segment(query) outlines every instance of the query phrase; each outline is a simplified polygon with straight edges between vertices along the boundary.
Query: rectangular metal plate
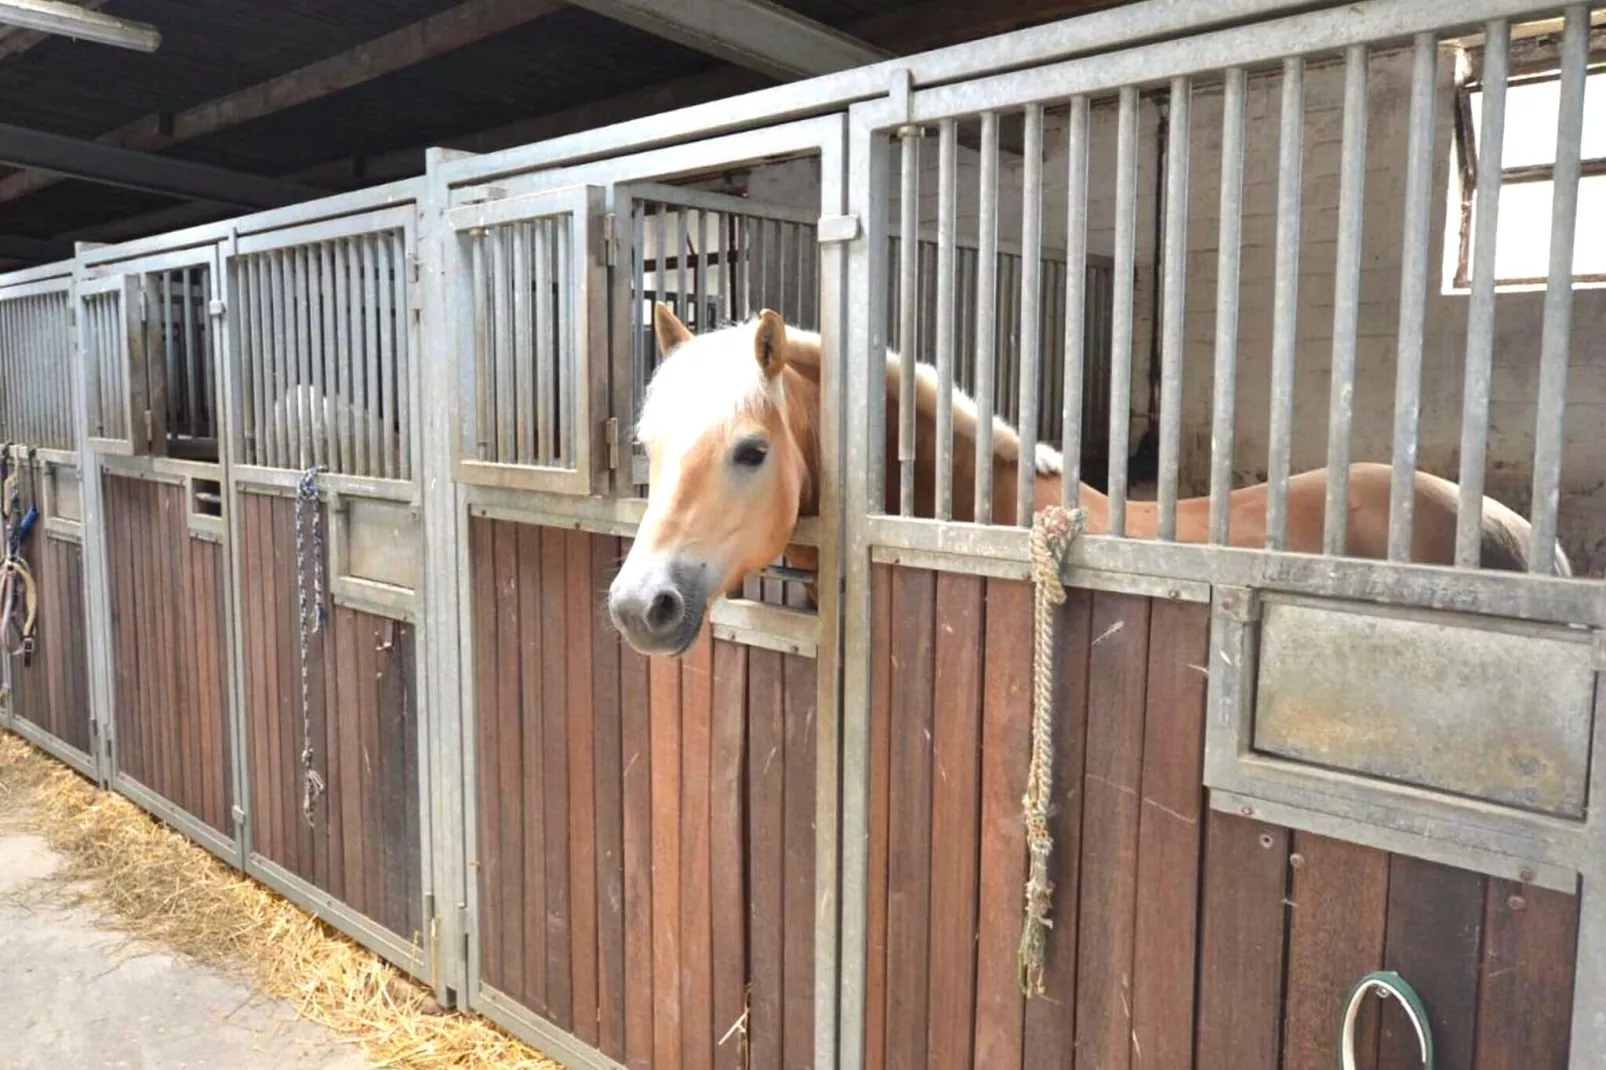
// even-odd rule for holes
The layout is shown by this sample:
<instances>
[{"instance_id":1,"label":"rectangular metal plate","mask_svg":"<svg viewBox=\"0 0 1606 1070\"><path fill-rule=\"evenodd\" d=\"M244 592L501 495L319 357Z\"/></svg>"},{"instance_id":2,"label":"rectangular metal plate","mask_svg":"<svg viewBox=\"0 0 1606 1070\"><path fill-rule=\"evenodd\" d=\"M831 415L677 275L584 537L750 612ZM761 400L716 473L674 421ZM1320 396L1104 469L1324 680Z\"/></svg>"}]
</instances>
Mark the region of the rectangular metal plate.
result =
<instances>
[{"instance_id":1,"label":"rectangular metal plate","mask_svg":"<svg viewBox=\"0 0 1606 1070\"><path fill-rule=\"evenodd\" d=\"M1596 677L1592 634L1560 627L1501 622L1455 614L1407 611L1267 597L1262 609L1253 740L1256 752L1559 816L1581 817L1584 812Z\"/></svg>"},{"instance_id":2,"label":"rectangular metal plate","mask_svg":"<svg viewBox=\"0 0 1606 1070\"><path fill-rule=\"evenodd\" d=\"M407 589L416 587L420 549L418 523L411 506L398 503L347 497L345 575Z\"/></svg>"}]
</instances>

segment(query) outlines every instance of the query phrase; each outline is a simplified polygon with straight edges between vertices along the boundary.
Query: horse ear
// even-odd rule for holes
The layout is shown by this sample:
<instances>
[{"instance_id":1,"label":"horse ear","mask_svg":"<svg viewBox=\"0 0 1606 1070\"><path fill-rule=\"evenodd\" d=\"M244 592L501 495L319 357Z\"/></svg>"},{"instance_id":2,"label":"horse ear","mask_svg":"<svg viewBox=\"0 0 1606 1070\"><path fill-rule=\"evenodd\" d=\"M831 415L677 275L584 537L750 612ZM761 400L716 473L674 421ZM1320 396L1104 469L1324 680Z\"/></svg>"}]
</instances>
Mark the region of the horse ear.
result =
<instances>
[{"instance_id":1,"label":"horse ear","mask_svg":"<svg viewBox=\"0 0 1606 1070\"><path fill-rule=\"evenodd\" d=\"M661 356L666 357L676 348L692 339L692 334L669 306L662 302L654 302L654 328Z\"/></svg>"},{"instance_id":2,"label":"horse ear","mask_svg":"<svg viewBox=\"0 0 1606 1070\"><path fill-rule=\"evenodd\" d=\"M755 337L755 358L766 377L771 378L779 374L788 362L788 340L785 322L779 313L766 308L760 315Z\"/></svg>"}]
</instances>

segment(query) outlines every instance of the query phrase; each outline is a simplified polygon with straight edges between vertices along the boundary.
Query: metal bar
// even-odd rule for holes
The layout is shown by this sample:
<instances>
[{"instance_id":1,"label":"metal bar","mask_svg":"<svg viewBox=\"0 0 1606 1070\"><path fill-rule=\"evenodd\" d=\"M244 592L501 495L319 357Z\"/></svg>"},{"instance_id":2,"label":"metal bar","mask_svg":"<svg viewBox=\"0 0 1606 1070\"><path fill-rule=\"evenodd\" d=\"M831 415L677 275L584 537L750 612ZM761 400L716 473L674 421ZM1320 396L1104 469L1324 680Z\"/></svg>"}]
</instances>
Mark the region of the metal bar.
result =
<instances>
[{"instance_id":1,"label":"metal bar","mask_svg":"<svg viewBox=\"0 0 1606 1070\"><path fill-rule=\"evenodd\" d=\"M293 272L296 318L297 357L295 394L299 423L299 466L303 468L314 463L314 430L312 421L314 401L311 395L312 336L310 268L308 250L304 246L294 251Z\"/></svg>"},{"instance_id":2,"label":"metal bar","mask_svg":"<svg viewBox=\"0 0 1606 1070\"><path fill-rule=\"evenodd\" d=\"M708 278L707 263L709 256L709 210L700 208L697 213L698 239L694 277L694 330L701 333L713 325L706 322L707 306L707 290Z\"/></svg>"},{"instance_id":3,"label":"metal bar","mask_svg":"<svg viewBox=\"0 0 1606 1070\"><path fill-rule=\"evenodd\" d=\"M586 257L586 251L576 246L575 220L584 216L564 215L555 219L554 322L557 326L554 367L561 372L557 385L559 416L555 461L568 467L577 465L579 441L577 425L582 416L577 405L577 386L590 371L586 366L587 354L575 343L582 325L576 317L585 314L577 300L580 280L573 277L572 264Z\"/></svg>"},{"instance_id":4,"label":"metal bar","mask_svg":"<svg viewBox=\"0 0 1606 1070\"><path fill-rule=\"evenodd\" d=\"M1509 50L1509 23L1495 19L1485 27L1482 110L1477 179L1474 200L1472 265L1465 362L1455 562L1459 568L1477 568L1481 557L1483 498L1492 370L1496 250Z\"/></svg>"},{"instance_id":5,"label":"metal bar","mask_svg":"<svg viewBox=\"0 0 1606 1070\"><path fill-rule=\"evenodd\" d=\"M979 208L975 322L975 397L976 403L974 520L979 523L991 523L993 519L993 425L995 405L995 363L997 347L996 322L998 246L999 116L991 111L981 114L979 177Z\"/></svg>"},{"instance_id":6,"label":"metal bar","mask_svg":"<svg viewBox=\"0 0 1606 1070\"><path fill-rule=\"evenodd\" d=\"M1019 363L1017 430L1019 446L1016 496L1017 504L1015 521L1018 526L1030 527L1035 508L1036 449L1039 415L1039 372L1042 346L1043 108L1033 104L1025 110L1023 153L1024 157L1020 289L1018 311Z\"/></svg>"},{"instance_id":7,"label":"metal bar","mask_svg":"<svg viewBox=\"0 0 1606 1070\"><path fill-rule=\"evenodd\" d=\"M1532 491L1529 569L1549 575L1556 571L1557 523L1573 298L1572 273L1581 169L1580 160L1589 51L1589 14L1587 6L1580 4L1567 8L1560 50L1561 73L1548 276L1542 323Z\"/></svg>"},{"instance_id":8,"label":"metal bar","mask_svg":"<svg viewBox=\"0 0 1606 1070\"><path fill-rule=\"evenodd\" d=\"M1410 561L1414 523L1415 483L1419 435L1419 420L1433 193L1436 74L1438 45L1434 33L1422 33L1414 39L1401 267L1401 302L1397 340L1396 373L1388 547L1389 561Z\"/></svg>"},{"instance_id":9,"label":"metal bar","mask_svg":"<svg viewBox=\"0 0 1606 1070\"><path fill-rule=\"evenodd\" d=\"M1133 347L1133 311L1135 278L1137 125L1138 93L1136 87L1123 87L1119 96L1116 160L1116 188L1113 283L1114 289L1111 371L1111 395L1108 470L1108 533L1124 536L1125 527L1131 409L1131 386Z\"/></svg>"},{"instance_id":10,"label":"metal bar","mask_svg":"<svg viewBox=\"0 0 1606 1070\"><path fill-rule=\"evenodd\" d=\"M643 317L649 310L645 288L646 228L645 204L635 200L633 207L632 252L635 284L632 307L628 314L628 319L633 360L634 389L633 394L635 406L632 415L633 420L638 419L651 365L649 355L656 343L643 321ZM541 234L537 223L536 234L537 248L540 248ZM545 409L538 406L538 411L545 420ZM541 270L537 257L537 271Z\"/></svg>"},{"instance_id":11,"label":"metal bar","mask_svg":"<svg viewBox=\"0 0 1606 1070\"><path fill-rule=\"evenodd\" d=\"M1298 286L1304 110L1304 59L1295 57L1283 61L1279 148L1278 197L1273 298L1271 400L1268 429L1268 497L1266 531L1266 548L1277 550L1285 545L1288 522L1288 482L1291 468L1294 377L1297 346Z\"/></svg>"},{"instance_id":12,"label":"metal bar","mask_svg":"<svg viewBox=\"0 0 1606 1070\"><path fill-rule=\"evenodd\" d=\"M381 436L385 432L380 423L381 355L378 328L378 288L377 237L371 235L363 242L364 296L364 309L366 333L367 369L364 419L368 428L369 446L369 461L365 474L375 477L380 476L382 451Z\"/></svg>"},{"instance_id":13,"label":"metal bar","mask_svg":"<svg viewBox=\"0 0 1606 1070\"><path fill-rule=\"evenodd\" d=\"M1161 390L1159 408L1159 430L1157 533L1162 540L1175 540L1180 453L1186 275L1191 85L1186 77L1173 78L1170 88L1165 184L1163 271L1161 321Z\"/></svg>"},{"instance_id":14,"label":"metal bar","mask_svg":"<svg viewBox=\"0 0 1606 1070\"><path fill-rule=\"evenodd\" d=\"M898 349L900 360L898 416L899 422L898 453L899 469L900 515L913 516L915 509L916 425L916 360L917 356L919 221L919 181L921 130L915 126L901 129L899 269L899 310Z\"/></svg>"},{"instance_id":15,"label":"metal bar","mask_svg":"<svg viewBox=\"0 0 1606 1070\"><path fill-rule=\"evenodd\" d=\"M232 262L236 277L236 296L242 307L236 339L238 355L234 362L242 392L244 461L249 464L262 465L266 464L265 397L263 370L262 303L260 292L260 257L235 257Z\"/></svg>"},{"instance_id":16,"label":"metal bar","mask_svg":"<svg viewBox=\"0 0 1606 1070\"><path fill-rule=\"evenodd\" d=\"M1366 153L1369 64L1366 46L1356 45L1346 49L1345 81L1335 281L1332 360L1329 405L1326 494L1323 548L1328 555L1345 554L1348 522L1348 482L1353 422Z\"/></svg>"},{"instance_id":17,"label":"metal bar","mask_svg":"<svg viewBox=\"0 0 1606 1070\"><path fill-rule=\"evenodd\" d=\"M395 301L395 289L401 268L391 257L392 248L391 233L385 232L374 237L376 259L378 268L380 393L377 416L383 449L383 473L386 478L397 478L398 470L396 421L397 375L398 354L393 316L401 306Z\"/></svg>"},{"instance_id":18,"label":"metal bar","mask_svg":"<svg viewBox=\"0 0 1606 1070\"><path fill-rule=\"evenodd\" d=\"M371 420L368 345L365 327L368 305L366 290L370 264L366 241L359 235L352 240L349 308L351 320L352 354L349 407L351 415L353 451L353 474L368 477L373 476L368 445L368 425ZM482 433L488 443L494 440L494 424L488 407L487 420ZM484 308L486 314L485 331L491 330L489 303ZM501 386L488 376L493 391Z\"/></svg>"},{"instance_id":19,"label":"metal bar","mask_svg":"<svg viewBox=\"0 0 1606 1070\"><path fill-rule=\"evenodd\" d=\"M689 245L686 227L687 210L683 206L676 209L676 251L675 260L677 268L676 293L675 304L683 321L687 315L686 306L686 260L689 253Z\"/></svg>"},{"instance_id":20,"label":"metal bar","mask_svg":"<svg viewBox=\"0 0 1606 1070\"><path fill-rule=\"evenodd\" d=\"M351 341L352 303L350 299L352 258L350 239L335 242L336 279L334 284L336 325L338 338L336 362L335 404L335 430L339 472L347 474L355 473L355 458L351 436L351 419L353 412L353 351Z\"/></svg>"},{"instance_id":21,"label":"metal bar","mask_svg":"<svg viewBox=\"0 0 1606 1070\"><path fill-rule=\"evenodd\" d=\"M179 423L176 410L184 399L179 372L180 353L175 343L175 334L173 290L173 272L165 271L160 274L158 290L161 296L159 331L163 346L162 358L160 364L166 385L164 390L165 408L165 421L170 428Z\"/></svg>"},{"instance_id":22,"label":"metal bar","mask_svg":"<svg viewBox=\"0 0 1606 1070\"><path fill-rule=\"evenodd\" d=\"M397 289L396 308L397 330L396 363L397 400L396 404L399 444L399 477L410 481L413 477L411 414L415 406L412 351L414 332L413 318L415 311L422 317L422 304L412 292L418 262L411 246L409 230L387 232L392 248L392 262L396 267Z\"/></svg>"},{"instance_id":23,"label":"metal bar","mask_svg":"<svg viewBox=\"0 0 1606 1070\"><path fill-rule=\"evenodd\" d=\"M1212 421L1209 538L1214 545L1229 542L1230 510L1235 417L1246 110L1246 72L1240 67L1226 71L1223 92L1222 158L1220 182L1216 312Z\"/></svg>"},{"instance_id":24,"label":"metal bar","mask_svg":"<svg viewBox=\"0 0 1606 1070\"><path fill-rule=\"evenodd\" d=\"M945 119L939 130L937 286L935 356L938 385L936 417L935 517L940 520L951 519L953 514L953 474L954 464L953 417L955 308L955 246L957 235L957 121Z\"/></svg>"},{"instance_id":25,"label":"metal bar","mask_svg":"<svg viewBox=\"0 0 1606 1070\"><path fill-rule=\"evenodd\" d=\"M202 411L202 361L196 338L196 304L192 290L192 269L187 268L182 271L182 287L184 295L184 328L183 332L184 362L187 369L186 379L188 412L188 433L194 436L203 434L201 415Z\"/></svg>"},{"instance_id":26,"label":"metal bar","mask_svg":"<svg viewBox=\"0 0 1606 1070\"><path fill-rule=\"evenodd\" d=\"M532 464L535 453L535 423L533 379L536 368L531 312L532 290L530 252L532 223L513 223L512 288L513 345L512 364L512 380L515 399L516 456L504 459L523 465Z\"/></svg>"},{"instance_id":27,"label":"metal bar","mask_svg":"<svg viewBox=\"0 0 1606 1070\"><path fill-rule=\"evenodd\" d=\"M559 341L562 325L554 324L554 307L551 276L552 252L548 237L553 222L549 219L538 220L535 225L535 327L537 339L536 359L538 434L537 461L543 465L551 464L555 451L555 428L557 417L554 385L558 355L554 350L554 343Z\"/></svg>"},{"instance_id":28,"label":"metal bar","mask_svg":"<svg viewBox=\"0 0 1606 1070\"><path fill-rule=\"evenodd\" d=\"M505 464L513 459L516 445L513 333L510 315L510 297L508 259L509 234L507 224L494 229L489 236L491 256L490 267L490 282L492 298L493 349L495 366L496 395L495 416L496 428L494 460Z\"/></svg>"},{"instance_id":29,"label":"metal bar","mask_svg":"<svg viewBox=\"0 0 1606 1070\"><path fill-rule=\"evenodd\" d=\"M322 241L317 247L319 270L318 304L320 313L321 334L315 370L319 410L317 438L321 451L319 462L338 472L342 470L339 464L336 429L331 417L338 403L334 372L336 355L334 255L334 244Z\"/></svg>"},{"instance_id":30,"label":"metal bar","mask_svg":"<svg viewBox=\"0 0 1606 1070\"><path fill-rule=\"evenodd\" d=\"M158 28L148 23L116 17L86 6L53 0L0 0L0 25L33 31L152 54L160 47L162 36Z\"/></svg>"},{"instance_id":31,"label":"metal bar","mask_svg":"<svg viewBox=\"0 0 1606 1070\"><path fill-rule=\"evenodd\" d=\"M275 448L272 462L275 466L292 467L291 444L294 430L292 402L289 389L287 365L291 351L286 299L286 254L281 251L273 254L269 262L272 291L271 300L274 336L271 353L272 396L274 400L274 436Z\"/></svg>"}]
</instances>

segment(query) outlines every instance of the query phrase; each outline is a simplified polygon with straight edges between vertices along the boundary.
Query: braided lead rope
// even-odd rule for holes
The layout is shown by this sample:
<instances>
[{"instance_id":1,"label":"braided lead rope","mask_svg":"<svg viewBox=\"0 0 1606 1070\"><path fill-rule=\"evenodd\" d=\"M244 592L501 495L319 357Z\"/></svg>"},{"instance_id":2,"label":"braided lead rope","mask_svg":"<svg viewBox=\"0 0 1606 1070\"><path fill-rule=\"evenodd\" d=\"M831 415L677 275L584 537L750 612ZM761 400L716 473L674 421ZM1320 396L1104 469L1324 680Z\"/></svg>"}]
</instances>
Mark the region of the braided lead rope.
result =
<instances>
[{"instance_id":1,"label":"braided lead rope","mask_svg":"<svg viewBox=\"0 0 1606 1070\"><path fill-rule=\"evenodd\" d=\"M303 818L310 827L314 824L315 804L325 789L325 784L315 767L312 737L308 659L311 638L321 631L325 617L323 582L324 547L321 529L318 523L317 475L327 469L320 465L306 469L297 481L295 504L296 549L300 670L303 790L302 809ZM310 520L312 552L312 603L309 607L308 568L305 543Z\"/></svg>"},{"instance_id":2,"label":"braided lead rope","mask_svg":"<svg viewBox=\"0 0 1606 1070\"><path fill-rule=\"evenodd\" d=\"M1047 821L1052 798L1053 725L1052 721L1054 616L1056 607L1065 601L1066 593L1061 581L1061 565L1072 543L1085 526L1085 511L1049 506L1035 516L1029 539L1034 596L1033 709L1030 765L1023 806L1030 865L1025 890L1025 918L1018 954L1019 984L1026 998L1042 994L1047 930L1053 925L1050 915L1053 885L1048 876L1048 865L1053 844Z\"/></svg>"}]
</instances>

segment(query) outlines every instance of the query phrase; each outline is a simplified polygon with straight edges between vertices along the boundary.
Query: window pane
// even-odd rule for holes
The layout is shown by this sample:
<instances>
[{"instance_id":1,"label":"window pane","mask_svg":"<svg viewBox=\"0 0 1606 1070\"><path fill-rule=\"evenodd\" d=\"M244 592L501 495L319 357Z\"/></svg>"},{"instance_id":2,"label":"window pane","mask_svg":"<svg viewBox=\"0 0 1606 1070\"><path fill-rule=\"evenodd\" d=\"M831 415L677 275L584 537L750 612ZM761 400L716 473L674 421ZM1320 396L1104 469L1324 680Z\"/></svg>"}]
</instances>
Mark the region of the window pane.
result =
<instances>
[{"instance_id":1,"label":"window pane","mask_svg":"<svg viewBox=\"0 0 1606 1070\"><path fill-rule=\"evenodd\" d=\"M1555 80L1509 87L1507 95L1503 166L1510 168L1554 163L1559 101L1559 82ZM1584 135L1582 146L1582 157L1606 157L1606 72L1589 76L1586 81ZM1475 141L1481 135L1482 91L1476 91L1470 96Z\"/></svg>"},{"instance_id":2,"label":"window pane","mask_svg":"<svg viewBox=\"0 0 1606 1070\"><path fill-rule=\"evenodd\" d=\"M1548 271L1553 185L1550 181L1505 185L1500 198L1496 274L1500 280L1545 278ZM1574 252L1574 275L1606 275L1606 243L1586 237L1606 233L1606 176L1592 176L1581 180Z\"/></svg>"}]
</instances>

